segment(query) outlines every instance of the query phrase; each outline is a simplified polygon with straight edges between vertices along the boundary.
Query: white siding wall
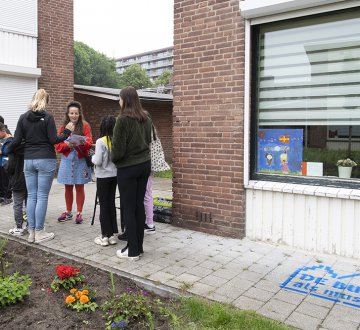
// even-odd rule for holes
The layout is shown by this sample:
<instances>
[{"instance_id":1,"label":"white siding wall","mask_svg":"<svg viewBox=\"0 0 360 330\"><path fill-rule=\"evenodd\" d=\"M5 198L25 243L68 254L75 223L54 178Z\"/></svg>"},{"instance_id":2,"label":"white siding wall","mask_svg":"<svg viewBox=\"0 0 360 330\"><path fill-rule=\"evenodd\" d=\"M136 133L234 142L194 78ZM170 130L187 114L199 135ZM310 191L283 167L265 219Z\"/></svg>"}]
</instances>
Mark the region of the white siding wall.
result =
<instances>
[{"instance_id":1,"label":"white siding wall","mask_svg":"<svg viewBox=\"0 0 360 330\"><path fill-rule=\"evenodd\" d=\"M28 106L37 87L37 80L33 78L20 77L12 76L0 75L0 114L5 118L5 123L8 127L12 133L14 133L19 116L23 113L27 111Z\"/></svg>"},{"instance_id":2,"label":"white siding wall","mask_svg":"<svg viewBox=\"0 0 360 330\"><path fill-rule=\"evenodd\" d=\"M2 32L0 28L0 63L2 64L19 66L36 68L37 64L37 38L32 36L25 35L9 32L3 31Z\"/></svg>"},{"instance_id":3,"label":"white siding wall","mask_svg":"<svg viewBox=\"0 0 360 330\"><path fill-rule=\"evenodd\" d=\"M246 236L251 239L283 244L315 252L327 253L356 258L360 258L360 203L358 192L345 189L291 185L286 185L278 190L275 183L273 189L246 189ZM294 193L295 189L304 190L300 193Z\"/></svg>"},{"instance_id":4,"label":"white siding wall","mask_svg":"<svg viewBox=\"0 0 360 330\"><path fill-rule=\"evenodd\" d=\"M5 121L10 130L14 133L19 116L26 111L33 95L37 88L37 77L41 74L37 66L37 0L1 0L0 11L0 110L0 114L4 117Z\"/></svg>"},{"instance_id":5,"label":"white siding wall","mask_svg":"<svg viewBox=\"0 0 360 330\"><path fill-rule=\"evenodd\" d=\"M0 21L0 30L7 30L15 32L37 36L37 0L1 0Z\"/></svg>"}]
</instances>

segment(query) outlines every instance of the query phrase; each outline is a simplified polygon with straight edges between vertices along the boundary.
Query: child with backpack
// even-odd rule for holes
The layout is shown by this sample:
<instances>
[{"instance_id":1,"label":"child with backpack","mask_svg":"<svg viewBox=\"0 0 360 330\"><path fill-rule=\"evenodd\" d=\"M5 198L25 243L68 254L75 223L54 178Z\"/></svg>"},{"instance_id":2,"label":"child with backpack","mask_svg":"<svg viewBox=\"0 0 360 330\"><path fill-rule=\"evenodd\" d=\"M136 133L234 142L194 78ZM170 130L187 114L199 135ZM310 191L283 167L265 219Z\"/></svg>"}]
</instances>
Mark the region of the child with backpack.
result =
<instances>
[{"instance_id":1,"label":"child with backpack","mask_svg":"<svg viewBox=\"0 0 360 330\"><path fill-rule=\"evenodd\" d=\"M0 121L0 138L1 142L0 155L0 177L1 183L0 181L1 189L1 205L6 205L12 202L11 190L9 188L9 178L4 168L8 160L7 150L10 143L12 142L13 138L9 132L4 124Z\"/></svg>"},{"instance_id":2,"label":"child with backpack","mask_svg":"<svg viewBox=\"0 0 360 330\"><path fill-rule=\"evenodd\" d=\"M3 166L0 166L0 205L6 205L11 203L12 202L12 198L11 191L8 187L8 176L5 171ZM11 133L7 127L8 126L4 124L4 119L0 114L0 124L2 128L1 131L0 136L1 134L0 141L0 152L8 137L11 137ZM6 163L7 157L8 156L1 156L1 154L0 153L1 161L2 162ZM10 141L6 142L9 143Z\"/></svg>"}]
</instances>

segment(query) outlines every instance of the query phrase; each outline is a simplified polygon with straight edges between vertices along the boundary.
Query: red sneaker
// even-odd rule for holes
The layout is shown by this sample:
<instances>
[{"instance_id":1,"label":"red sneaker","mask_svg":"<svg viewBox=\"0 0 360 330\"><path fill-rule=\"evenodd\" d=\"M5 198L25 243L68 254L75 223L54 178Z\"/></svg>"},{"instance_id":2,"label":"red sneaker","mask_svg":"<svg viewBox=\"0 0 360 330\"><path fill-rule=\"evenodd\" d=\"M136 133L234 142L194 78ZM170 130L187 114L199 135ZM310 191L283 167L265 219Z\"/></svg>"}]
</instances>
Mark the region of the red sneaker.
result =
<instances>
[{"instance_id":1,"label":"red sneaker","mask_svg":"<svg viewBox=\"0 0 360 330\"><path fill-rule=\"evenodd\" d=\"M64 212L58 217L58 221L61 222L63 222L68 221L73 219L73 217L72 213Z\"/></svg>"},{"instance_id":2,"label":"red sneaker","mask_svg":"<svg viewBox=\"0 0 360 330\"><path fill-rule=\"evenodd\" d=\"M75 221L76 224L81 224L83 221L82 215L81 214L77 214Z\"/></svg>"}]
</instances>

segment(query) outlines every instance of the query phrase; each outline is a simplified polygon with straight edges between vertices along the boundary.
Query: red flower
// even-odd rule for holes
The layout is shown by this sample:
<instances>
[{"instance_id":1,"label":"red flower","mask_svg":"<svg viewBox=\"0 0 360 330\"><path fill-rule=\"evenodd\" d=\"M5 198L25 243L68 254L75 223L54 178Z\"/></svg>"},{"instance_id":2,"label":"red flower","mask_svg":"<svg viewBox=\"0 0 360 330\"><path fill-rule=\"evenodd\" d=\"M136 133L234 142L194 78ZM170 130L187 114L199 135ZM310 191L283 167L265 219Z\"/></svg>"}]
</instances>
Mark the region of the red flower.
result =
<instances>
[{"instance_id":1,"label":"red flower","mask_svg":"<svg viewBox=\"0 0 360 330\"><path fill-rule=\"evenodd\" d=\"M56 270L57 276L61 279L69 278L70 277L77 276L80 272L80 268L75 268L71 266L63 265L56 265Z\"/></svg>"}]
</instances>

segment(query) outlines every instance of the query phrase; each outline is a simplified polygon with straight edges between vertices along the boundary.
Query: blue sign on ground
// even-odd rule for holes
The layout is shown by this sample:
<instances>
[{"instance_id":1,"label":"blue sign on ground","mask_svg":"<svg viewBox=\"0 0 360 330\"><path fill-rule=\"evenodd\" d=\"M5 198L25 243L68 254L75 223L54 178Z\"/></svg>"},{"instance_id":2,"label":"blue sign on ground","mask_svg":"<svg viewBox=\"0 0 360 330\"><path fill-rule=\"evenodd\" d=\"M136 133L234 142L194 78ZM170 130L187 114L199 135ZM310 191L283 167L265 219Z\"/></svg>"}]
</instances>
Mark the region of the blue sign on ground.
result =
<instances>
[{"instance_id":1,"label":"blue sign on ground","mask_svg":"<svg viewBox=\"0 0 360 330\"><path fill-rule=\"evenodd\" d=\"M303 294L309 295L343 304L349 306L360 308L360 273L352 274L345 274L341 275L337 273L330 267L322 265L299 268L285 281L279 287Z\"/></svg>"},{"instance_id":2,"label":"blue sign on ground","mask_svg":"<svg viewBox=\"0 0 360 330\"><path fill-rule=\"evenodd\" d=\"M277 174L285 174L302 175L302 163L303 141L303 129L260 129L258 132L258 144L257 171L259 172Z\"/></svg>"}]
</instances>

